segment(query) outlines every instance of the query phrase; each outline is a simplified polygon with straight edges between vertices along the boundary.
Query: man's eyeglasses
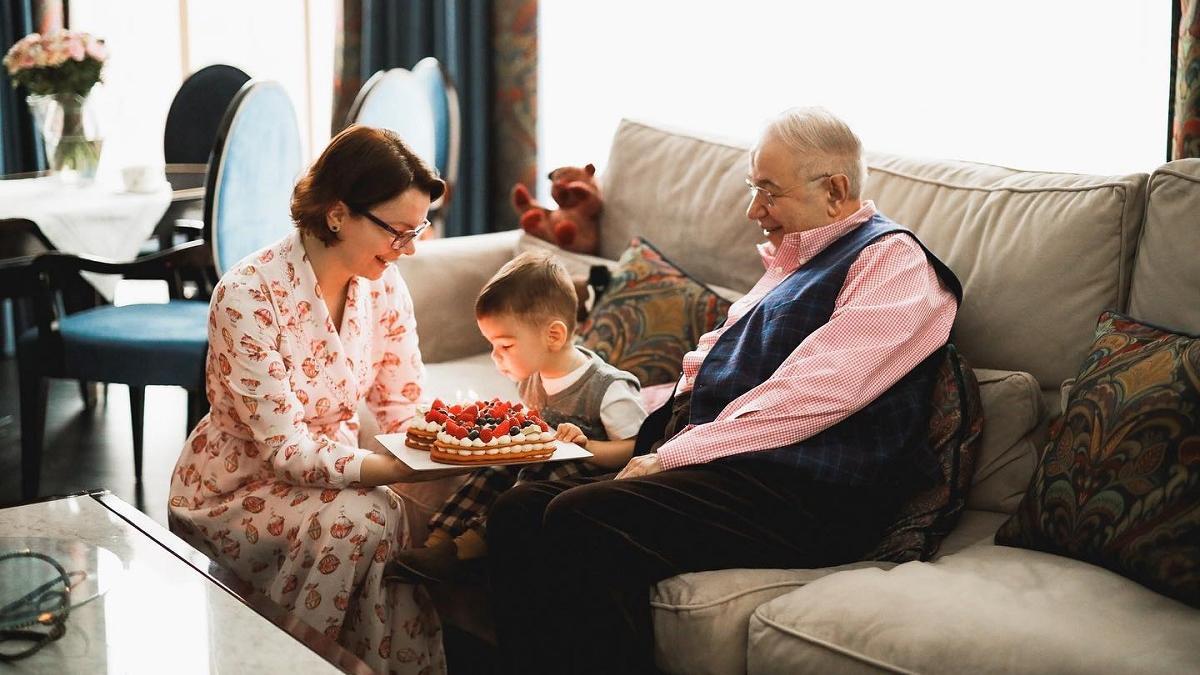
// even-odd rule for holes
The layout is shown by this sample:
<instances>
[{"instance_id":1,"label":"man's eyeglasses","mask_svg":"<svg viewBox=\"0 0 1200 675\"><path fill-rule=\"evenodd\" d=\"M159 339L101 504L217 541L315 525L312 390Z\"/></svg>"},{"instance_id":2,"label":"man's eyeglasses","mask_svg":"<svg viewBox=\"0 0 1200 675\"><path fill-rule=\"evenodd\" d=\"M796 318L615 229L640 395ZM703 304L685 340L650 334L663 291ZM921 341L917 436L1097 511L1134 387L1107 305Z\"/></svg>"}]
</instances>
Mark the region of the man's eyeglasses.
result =
<instances>
[{"instance_id":1,"label":"man's eyeglasses","mask_svg":"<svg viewBox=\"0 0 1200 675\"><path fill-rule=\"evenodd\" d=\"M768 189L755 184L748 179L750 178L745 179L745 184L749 188L751 197L751 203L760 193L763 197L768 207L775 207L777 199L787 196L787 193L811 182L832 177L834 174L825 173L808 179L802 183L796 185L776 193L773 193Z\"/></svg>"},{"instance_id":2,"label":"man's eyeglasses","mask_svg":"<svg viewBox=\"0 0 1200 675\"><path fill-rule=\"evenodd\" d=\"M355 211L372 222L376 225L394 235L394 239L391 243L391 249L397 251L401 250L411 242L421 235L425 230L431 226L431 222L425 218L418 226L406 231L401 231L397 230L375 215L364 209Z\"/></svg>"}]
</instances>

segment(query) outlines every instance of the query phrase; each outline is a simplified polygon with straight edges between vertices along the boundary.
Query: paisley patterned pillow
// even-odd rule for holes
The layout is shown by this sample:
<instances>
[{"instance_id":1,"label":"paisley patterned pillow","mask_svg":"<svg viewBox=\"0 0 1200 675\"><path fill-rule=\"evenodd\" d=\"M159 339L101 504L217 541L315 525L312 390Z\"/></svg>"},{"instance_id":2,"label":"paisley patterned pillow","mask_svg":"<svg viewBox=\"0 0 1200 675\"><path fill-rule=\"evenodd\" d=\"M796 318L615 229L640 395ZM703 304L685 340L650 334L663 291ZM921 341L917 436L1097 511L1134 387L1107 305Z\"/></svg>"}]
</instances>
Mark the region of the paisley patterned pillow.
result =
<instances>
[{"instance_id":1,"label":"paisley patterned pillow","mask_svg":"<svg viewBox=\"0 0 1200 675\"><path fill-rule=\"evenodd\" d=\"M1200 607L1200 339L1143 324L1114 312L1105 312L1100 318L1092 348L1068 396L1066 408L1051 430L1051 436L1022 503L994 538L996 543L1043 550L1102 566L1195 607Z\"/></svg>"},{"instance_id":2,"label":"paisley patterned pillow","mask_svg":"<svg viewBox=\"0 0 1200 675\"><path fill-rule=\"evenodd\" d=\"M675 382L679 377L683 356L696 345L700 337L723 321L731 304L675 266L647 241L635 237L622 256L607 288L597 301L587 322L580 328L578 343L598 354L610 364L634 374L644 387Z\"/></svg>"}]
</instances>

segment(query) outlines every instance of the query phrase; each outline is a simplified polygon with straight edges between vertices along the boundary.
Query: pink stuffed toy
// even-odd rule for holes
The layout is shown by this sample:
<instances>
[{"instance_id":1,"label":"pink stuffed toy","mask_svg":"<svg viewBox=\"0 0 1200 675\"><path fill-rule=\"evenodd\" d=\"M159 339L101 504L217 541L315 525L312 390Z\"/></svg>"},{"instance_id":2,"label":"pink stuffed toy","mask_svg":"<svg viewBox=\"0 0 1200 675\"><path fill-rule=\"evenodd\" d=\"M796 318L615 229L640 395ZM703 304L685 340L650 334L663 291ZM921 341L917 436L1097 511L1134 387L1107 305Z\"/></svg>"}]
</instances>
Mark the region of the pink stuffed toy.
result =
<instances>
[{"instance_id":1,"label":"pink stuffed toy","mask_svg":"<svg viewBox=\"0 0 1200 675\"><path fill-rule=\"evenodd\" d=\"M595 179L595 167L591 163L583 167L563 167L556 169L549 174L551 182L551 197L558 203L559 209L548 209L535 200L526 186L520 183L515 185L512 192L512 201L523 229L532 235L555 244L566 250L579 253L594 254L598 247L599 214L602 208L601 194Z\"/></svg>"}]
</instances>

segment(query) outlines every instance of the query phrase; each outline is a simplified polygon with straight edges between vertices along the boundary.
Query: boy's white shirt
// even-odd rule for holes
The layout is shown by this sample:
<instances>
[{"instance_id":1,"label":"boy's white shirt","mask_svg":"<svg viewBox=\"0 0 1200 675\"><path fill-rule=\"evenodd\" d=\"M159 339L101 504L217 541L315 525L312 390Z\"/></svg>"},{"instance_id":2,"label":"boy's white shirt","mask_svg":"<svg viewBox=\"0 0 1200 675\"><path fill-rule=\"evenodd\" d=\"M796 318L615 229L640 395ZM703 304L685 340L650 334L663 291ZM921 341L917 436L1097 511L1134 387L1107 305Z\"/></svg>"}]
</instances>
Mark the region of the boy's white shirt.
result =
<instances>
[{"instance_id":1,"label":"boy's white shirt","mask_svg":"<svg viewBox=\"0 0 1200 675\"><path fill-rule=\"evenodd\" d=\"M635 437L647 415L639 391L625 380L616 380L607 389L601 401L600 419L610 440L620 440ZM553 396L569 387L581 378L591 364L590 360L560 378L541 377L542 386L548 396Z\"/></svg>"}]
</instances>

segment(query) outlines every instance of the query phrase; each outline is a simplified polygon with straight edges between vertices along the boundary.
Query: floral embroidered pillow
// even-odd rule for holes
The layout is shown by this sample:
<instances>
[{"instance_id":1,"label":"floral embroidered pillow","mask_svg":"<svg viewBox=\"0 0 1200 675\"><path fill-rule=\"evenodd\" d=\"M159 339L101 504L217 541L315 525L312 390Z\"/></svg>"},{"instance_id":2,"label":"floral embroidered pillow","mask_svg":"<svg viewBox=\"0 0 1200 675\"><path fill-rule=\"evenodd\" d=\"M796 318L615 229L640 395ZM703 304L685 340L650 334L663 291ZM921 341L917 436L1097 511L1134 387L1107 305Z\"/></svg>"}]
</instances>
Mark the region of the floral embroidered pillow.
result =
<instances>
[{"instance_id":1,"label":"floral embroidered pillow","mask_svg":"<svg viewBox=\"0 0 1200 675\"><path fill-rule=\"evenodd\" d=\"M1051 436L1022 503L995 536L996 543L1056 553L1108 568L1167 596L1200 608L1200 338L1148 325L1113 312L1105 312L1100 318L1091 351L1068 394L1066 408L1051 430Z\"/></svg>"},{"instance_id":2,"label":"floral embroidered pillow","mask_svg":"<svg viewBox=\"0 0 1200 675\"><path fill-rule=\"evenodd\" d=\"M700 337L724 321L731 303L691 277L668 260L648 242L635 237L622 255L603 294L598 298L586 323L581 327L578 342L614 366L634 374L644 387L675 382L679 377L683 356L696 346Z\"/></svg>"}]
</instances>

